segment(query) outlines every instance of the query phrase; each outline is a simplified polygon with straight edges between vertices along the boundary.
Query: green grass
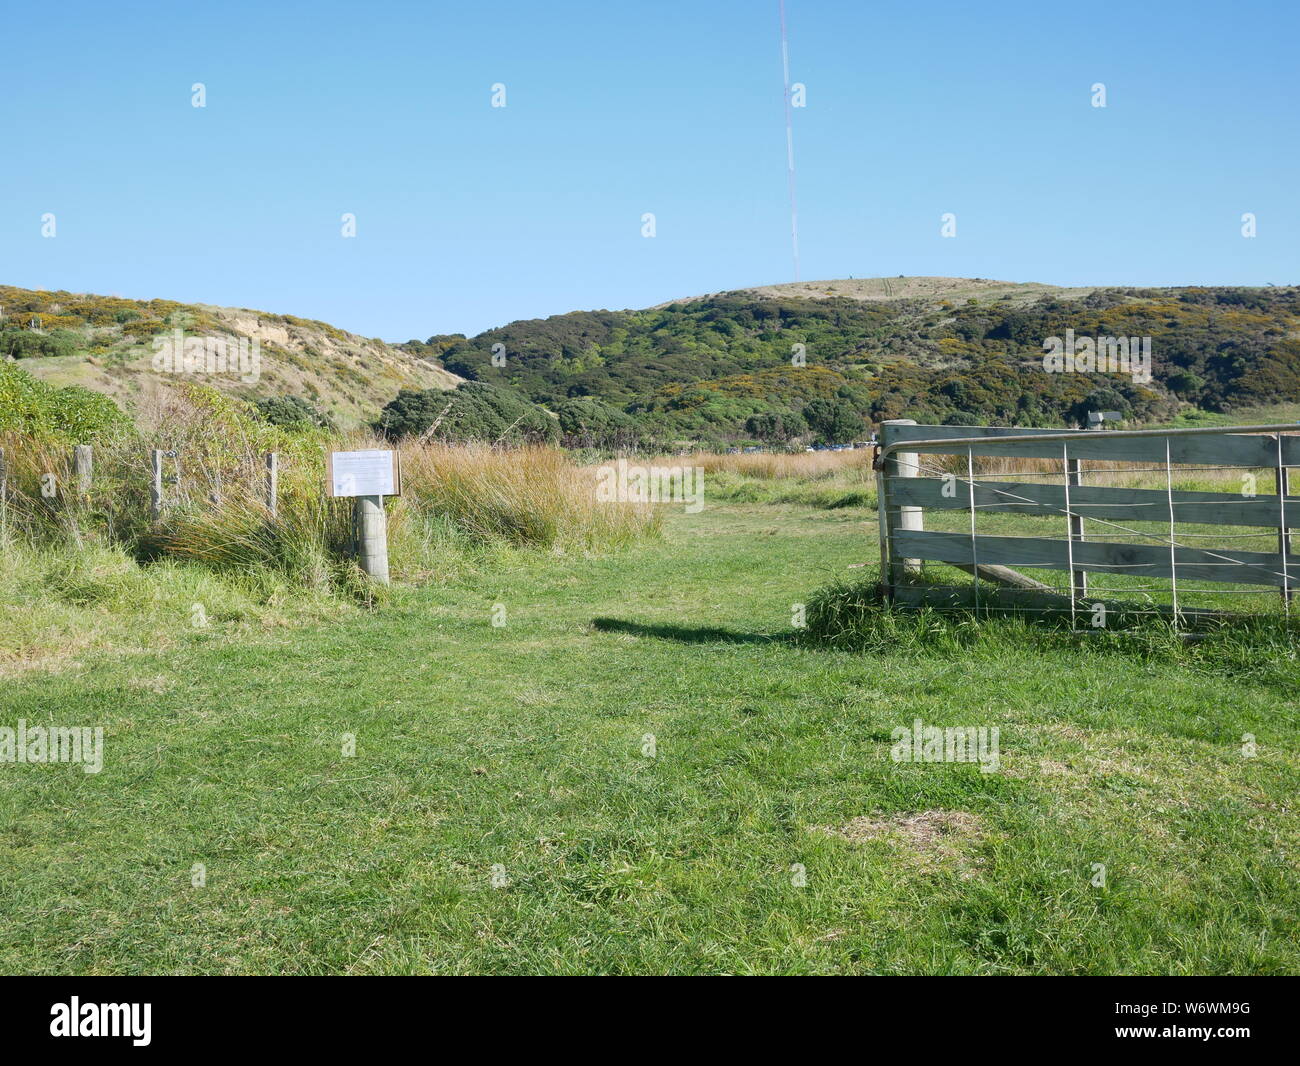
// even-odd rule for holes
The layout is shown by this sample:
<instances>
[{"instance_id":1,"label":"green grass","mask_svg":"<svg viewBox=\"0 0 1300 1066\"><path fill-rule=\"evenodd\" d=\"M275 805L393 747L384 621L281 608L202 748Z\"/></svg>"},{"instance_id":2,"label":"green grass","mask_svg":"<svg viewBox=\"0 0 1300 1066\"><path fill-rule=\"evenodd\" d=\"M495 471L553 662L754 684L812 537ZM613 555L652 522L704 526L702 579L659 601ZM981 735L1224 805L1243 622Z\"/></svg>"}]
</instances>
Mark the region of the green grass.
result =
<instances>
[{"instance_id":1,"label":"green grass","mask_svg":"<svg viewBox=\"0 0 1300 1066\"><path fill-rule=\"evenodd\" d=\"M1300 403L1278 403L1240 409L1227 413L1216 413L1193 408L1181 413L1168 424L1175 427L1261 425L1300 421Z\"/></svg>"},{"instance_id":2,"label":"green grass","mask_svg":"<svg viewBox=\"0 0 1300 1066\"><path fill-rule=\"evenodd\" d=\"M782 478L762 479L721 471L707 475L709 499L730 503L755 504L789 504L828 510L850 507L874 507L876 494L873 473L868 469L848 471L821 479Z\"/></svg>"},{"instance_id":3,"label":"green grass","mask_svg":"<svg viewBox=\"0 0 1300 1066\"><path fill-rule=\"evenodd\" d=\"M669 512L664 539L598 557L507 553L492 567L440 575L422 589L399 588L379 611L347 610L331 623L271 631L232 620L192 633L183 597L156 605L153 626L176 609L174 643L156 650L86 655L58 670L5 682L1 720L105 726L105 769L0 764L0 970L16 973L1300 973L1300 830L1293 812L1300 773L1296 663L1264 645L1257 657L1168 646L1083 643L1012 621L880 616L873 646L844 651L794 636L791 607L876 558L874 511L712 503L698 516ZM891 730L919 718L927 724L1000 727L1002 768L891 762ZM931 839L829 832L866 816L883 823L927 811L952 831ZM1257 757L1242 757L1244 733L1256 736ZM193 864L206 866L206 886L191 887ZM356 734L356 756L342 755L343 734ZM1106 865L1106 887L1094 887L1095 862ZM505 626L492 626L494 604L505 605Z\"/></svg>"}]
</instances>

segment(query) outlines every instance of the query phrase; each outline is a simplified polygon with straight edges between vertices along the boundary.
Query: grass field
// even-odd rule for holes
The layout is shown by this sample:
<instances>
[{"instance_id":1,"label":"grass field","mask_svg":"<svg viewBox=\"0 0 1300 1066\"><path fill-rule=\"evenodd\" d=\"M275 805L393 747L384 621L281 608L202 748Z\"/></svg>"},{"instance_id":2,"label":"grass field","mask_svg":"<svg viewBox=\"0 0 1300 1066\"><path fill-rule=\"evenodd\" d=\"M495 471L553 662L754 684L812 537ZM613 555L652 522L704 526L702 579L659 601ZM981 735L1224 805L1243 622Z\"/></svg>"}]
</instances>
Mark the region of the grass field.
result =
<instances>
[{"instance_id":1,"label":"grass field","mask_svg":"<svg viewBox=\"0 0 1300 1066\"><path fill-rule=\"evenodd\" d=\"M875 559L875 512L866 507L724 502L693 515L667 510L665 537L596 557L512 554L495 566L397 590L381 610L350 609L327 623L272 627L214 621L200 631L177 609L169 645L85 654L5 681L2 724L104 725L104 768L0 764L0 970L10 973L811 973L909 974L1300 973L1300 827L1294 805L1300 778L1300 688L1294 655L1078 641L1006 620L974 625L925 615L885 619L869 650L828 650L792 628L795 605ZM1000 728L1001 767L891 761L891 730L914 722Z\"/></svg>"}]
</instances>

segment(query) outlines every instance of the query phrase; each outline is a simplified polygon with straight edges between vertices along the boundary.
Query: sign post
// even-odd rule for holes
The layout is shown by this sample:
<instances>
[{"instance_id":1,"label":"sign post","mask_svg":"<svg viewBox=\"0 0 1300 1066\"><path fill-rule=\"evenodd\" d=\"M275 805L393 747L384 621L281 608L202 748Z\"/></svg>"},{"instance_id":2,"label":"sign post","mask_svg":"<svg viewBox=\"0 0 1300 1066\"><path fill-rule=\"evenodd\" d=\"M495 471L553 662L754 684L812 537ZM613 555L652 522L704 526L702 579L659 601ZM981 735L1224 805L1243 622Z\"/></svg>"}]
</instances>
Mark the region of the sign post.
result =
<instances>
[{"instance_id":1,"label":"sign post","mask_svg":"<svg viewBox=\"0 0 1300 1066\"><path fill-rule=\"evenodd\" d=\"M350 452L332 452L327 454L327 487L332 497L354 497L353 520L359 563L366 574L380 584L389 584L386 515L382 501L385 495L400 495L400 465L394 451L382 449L370 449Z\"/></svg>"}]
</instances>

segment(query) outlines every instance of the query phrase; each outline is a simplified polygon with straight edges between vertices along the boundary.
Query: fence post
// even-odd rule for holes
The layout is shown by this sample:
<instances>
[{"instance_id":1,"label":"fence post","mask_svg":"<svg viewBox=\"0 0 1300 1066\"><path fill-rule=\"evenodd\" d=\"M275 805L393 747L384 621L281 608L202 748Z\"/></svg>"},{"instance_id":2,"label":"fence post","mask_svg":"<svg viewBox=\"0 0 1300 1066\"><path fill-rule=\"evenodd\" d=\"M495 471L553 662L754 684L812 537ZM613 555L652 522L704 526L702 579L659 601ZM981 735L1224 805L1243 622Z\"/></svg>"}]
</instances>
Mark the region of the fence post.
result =
<instances>
[{"instance_id":1,"label":"fence post","mask_svg":"<svg viewBox=\"0 0 1300 1066\"><path fill-rule=\"evenodd\" d=\"M152 518L156 521L161 517L163 501L163 452L155 448L152 452L152 471L151 512Z\"/></svg>"},{"instance_id":2,"label":"fence post","mask_svg":"<svg viewBox=\"0 0 1300 1066\"><path fill-rule=\"evenodd\" d=\"M389 584L386 518L382 496L355 496L354 507L354 520L360 565L366 574L381 584Z\"/></svg>"},{"instance_id":3,"label":"fence post","mask_svg":"<svg viewBox=\"0 0 1300 1066\"><path fill-rule=\"evenodd\" d=\"M77 492L83 498L90 495L92 483L93 459L92 447L88 445L75 445L73 455L73 470L77 485Z\"/></svg>"},{"instance_id":4,"label":"fence post","mask_svg":"<svg viewBox=\"0 0 1300 1066\"><path fill-rule=\"evenodd\" d=\"M1072 584L1071 595L1076 601L1085 598L1087 594L1087 572L1076 568L1072 573ZM1067 458L1065 463L1067 488L1081 486L1081 460ZM1082 515L1071 512L1069 518L1069 531L1072 539L1081 542L1085 540Z\"/></svg>"},{"instance_id":5,"label":"fence post","mask_svg":"<svg viewBox=\"0 0 1300 1066\"><path fill-rule=\"evenodd\" d=\"M922 508L914 506L893 507L889 502L892 496L889 486L892 478L919 476L919 456L912 452L896 452L885 459L879 481L878 504L886 535L885 542L888 558L881 561L888 569L890 591L904 580L908 574L919 572L922 562L918 559L901 557L894 547L895 541L893 534L896 530L919 531L924 529ZM892 419L882 421L880 439L883 447L895 442L898 436L893 427L900 426L916 426L914 419ZM892 519L892 511L897 511L897 520Z\"/></svg>"},{"instance_id":6,"label":"fence post","mask_svg":"<svg viewBox=\"0 0 1300 1066\"><path fill-rule=\"evenodd\" d=\"M272 452L266 454L266 506L271 516L276 518L278 503L278 453Z\"/></svg>"},{"instance_id":7,"label":"fence post","mask_svg":"<svg viewBox=\"0 0 1300 1066\"><path fill-rule=\"evenodd\" d=\"M1289 493L1289 468L1285 466L1282 451L1282 435L1278 433L1278 457L1275 469L1275 485L1279 500L1279 525L1278 540L1281 568L1284 578L1281 592L1284 608L1289 610L1293 595L1291 587L1291 578L1288 568L1287 558L1290 553L1290 532L1286 510L1286 498Z\"/></svg>"}]
</instances>

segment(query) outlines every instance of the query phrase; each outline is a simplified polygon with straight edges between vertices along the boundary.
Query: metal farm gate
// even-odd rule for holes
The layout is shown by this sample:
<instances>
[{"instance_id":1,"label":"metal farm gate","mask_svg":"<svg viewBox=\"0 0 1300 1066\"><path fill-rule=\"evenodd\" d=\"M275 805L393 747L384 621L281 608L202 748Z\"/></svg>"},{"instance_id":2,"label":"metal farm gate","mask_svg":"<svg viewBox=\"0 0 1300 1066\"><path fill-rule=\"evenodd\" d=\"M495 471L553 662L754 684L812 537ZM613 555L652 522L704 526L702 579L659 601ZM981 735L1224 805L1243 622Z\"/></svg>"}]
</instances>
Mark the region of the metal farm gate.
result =
<instances>
[{"instance_id":1,"label":"metal farm gate","mask_svg":"<svg viewBox=\"0 0 1300 1066\"><path fill-rule=\"evenodd\" d=\"M1300 426L1294 424L1145 431L1067 431L919 425L906 419L882 423L876 458L883 592L898 604L1068 614L1074 626L1111 626L1143 614L1174 618L1175 623L1239 613L1289 615L1292 591L1300 582L1300 558L1291 551L1289 521L1300 525L1300 497L1289 495L1288 468L1300 465ZM971 582L946 567L972 574Z\"/></svg>"}]
</instances>

